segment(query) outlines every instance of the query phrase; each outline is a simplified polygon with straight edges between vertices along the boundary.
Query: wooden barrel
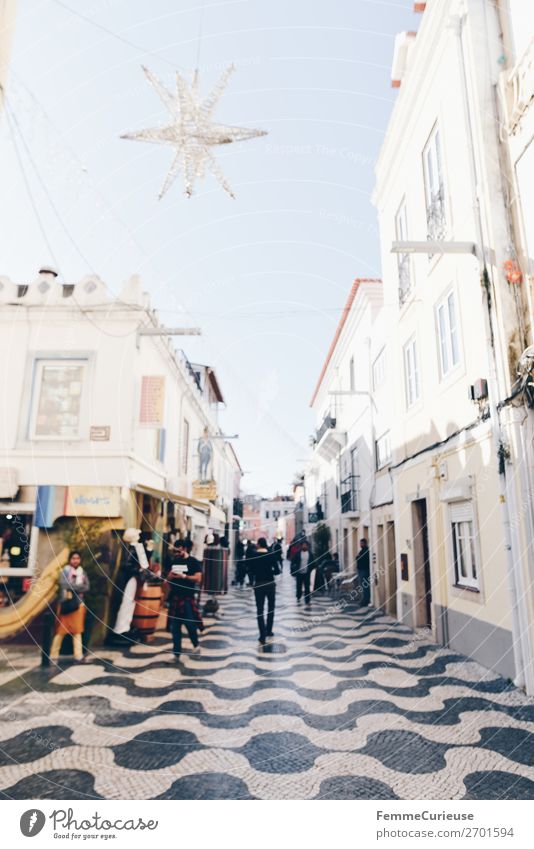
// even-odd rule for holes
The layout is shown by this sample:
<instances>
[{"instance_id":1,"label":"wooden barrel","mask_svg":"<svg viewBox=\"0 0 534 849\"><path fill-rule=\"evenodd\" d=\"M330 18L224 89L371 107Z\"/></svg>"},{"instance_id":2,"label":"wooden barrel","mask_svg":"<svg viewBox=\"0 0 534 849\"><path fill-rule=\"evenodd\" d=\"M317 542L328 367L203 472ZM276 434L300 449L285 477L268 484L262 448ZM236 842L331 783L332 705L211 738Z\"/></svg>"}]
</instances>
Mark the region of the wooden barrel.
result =
<instances>
[{"instance_id":1,"label":"wooden barrel","mask_svg":"<svg viewBox=\"0 0 534 849\"><path fill-rule=\"evenodd\" d=\"M156 628L160 611L162 596L162 589L161 584L145 584L138 589L135 600L135 606L132 627L138 630L141 636L148 636L153 634Z\"/></svg>"}]
</instances>

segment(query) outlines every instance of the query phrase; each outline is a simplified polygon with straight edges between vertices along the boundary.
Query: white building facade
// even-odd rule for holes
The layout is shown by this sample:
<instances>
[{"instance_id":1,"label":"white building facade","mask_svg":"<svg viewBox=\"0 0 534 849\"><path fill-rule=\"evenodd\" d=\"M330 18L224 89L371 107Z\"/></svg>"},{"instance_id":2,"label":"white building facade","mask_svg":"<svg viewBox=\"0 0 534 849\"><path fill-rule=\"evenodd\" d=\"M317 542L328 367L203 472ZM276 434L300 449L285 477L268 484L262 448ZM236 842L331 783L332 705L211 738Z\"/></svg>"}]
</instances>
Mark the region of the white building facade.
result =
<instances>
[{"instance_id":1,"label":"white building facade","mask_svg":"<svg viewBox=\"0 0 534 849\"><path fill-rule=\"evenodd\" d=\"M375 462L375 419L371 402L372 388L371 376L372 352L371 328L382 308L382 286L379 280L358 279L354 282L311 401L316 418L316 430L313 439L313 455L305 473L304 489L307 509L307 534L312 535L316 523L323 522L329 527L331 551L337 552L344 570L353 571L359 538L369 538L372 532L371 505L373 495ZM381 420L378 427L385 428L379 435L386 435L387 425Z\"/></svg>"},{"instance_id":2,"label":"white building facade","mask_svg":"<svg viewBox=\"0 0 534 849\"><path fill-rule=\"evenodd\" d=\"M230 528L242 473L235 453L219 429L215 407L223 400L212 368L202 377L164 333L137 276L126 281L118 298L111 297L103 282L90 276L74 285L61 285L53 273L45 270L30 285L19 285L0 277L0 389L4 400L0 444L0 537L5 538L0 566L0 577L33 579L64 544L58 526L97 519L111 532L133 525L153 537L160 557L164 556L164 542L179 534L190 534L200 555L206 534L211 531L223 536ZM198 442L205 437L209 442L210 457L204 474L200 475ZM17 562L16 548L23 549Z\"/></svg>"},{"instance_id":3,"label":"white building facade","mask_svg":"<svg viewBox=\"0 0 534 849\"><path fill-rule=\"evenodd\" d=\"M510 518L521 514L521 447L514 421L516 414L512 401L516 366L527 341L527 294L512 285L506 275L512 238L506 190L503 185L501 140L496 94L502 67L503 46L498 8L486 0L433 0L427 3L417 35L410 33L404 61L393 73L399 92L376 169L377 181L374 199L379 217L393 415L390 430L390 469L393 491L399 617L409 625L428 629L437 640L468 655L532 690L532 563L522 524Z\"/></svg>"}]
</instances>

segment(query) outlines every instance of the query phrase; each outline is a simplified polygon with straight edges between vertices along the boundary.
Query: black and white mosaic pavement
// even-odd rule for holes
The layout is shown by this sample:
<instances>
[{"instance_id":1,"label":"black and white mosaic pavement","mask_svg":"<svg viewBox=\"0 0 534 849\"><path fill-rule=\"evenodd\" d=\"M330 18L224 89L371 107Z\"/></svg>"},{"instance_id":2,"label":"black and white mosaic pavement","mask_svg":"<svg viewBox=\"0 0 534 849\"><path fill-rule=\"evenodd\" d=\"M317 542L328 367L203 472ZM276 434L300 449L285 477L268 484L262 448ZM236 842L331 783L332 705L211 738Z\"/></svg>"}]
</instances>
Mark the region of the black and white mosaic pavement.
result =
<instances>
[{"instance_id":1,"label":"black and white mosaic pavement","mask_svg":"<svg viewBox=\"0 0 534 849\"><path fill-rule=\"evenodd\" d=\"M133 646L124 651L102 650L91 656L88 663L44 671L37 667L10 675L8 665L0 679L0 798L103 799L534 799L534 702L501 678L449 650L438 648L388 617L373 610L358 611L325 598L315 598L310 611L294 603L292 578L286 573L279 584L274 644L258 651L252 590L232 590L222 603L223 617L208 621L199 658L183 655L179 666L173 660L167 633L159 632L151 644Z\"/></svg>"}]
</instances>

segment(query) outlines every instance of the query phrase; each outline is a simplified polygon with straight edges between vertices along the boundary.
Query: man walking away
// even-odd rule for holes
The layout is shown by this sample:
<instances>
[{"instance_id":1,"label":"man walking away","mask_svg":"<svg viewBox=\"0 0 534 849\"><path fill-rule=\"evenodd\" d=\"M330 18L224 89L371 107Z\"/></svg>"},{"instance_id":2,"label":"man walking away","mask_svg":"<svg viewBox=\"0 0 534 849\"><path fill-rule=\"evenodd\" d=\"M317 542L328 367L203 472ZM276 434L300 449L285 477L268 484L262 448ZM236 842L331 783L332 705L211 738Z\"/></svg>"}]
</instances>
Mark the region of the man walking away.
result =
<instances>
[{"instance_id":1,"label":"man walking away","mask_svg":"<svg viewBox=\"0 0 534 849\"><path fill-rule=\"evenodd\" d=\"M291 571L295 575L296 581L296 593L297 603L300 603L303 593L306 606L311 605L310 592L310 579L312 568L311 553L307 542L303 542L299 551L297 551L293 557Z\"/></svg>"},{"instance_id":2,"label":"man walking away","mask_svg":"<svg viewBox=\"0 0 534 849\"><path fill-rule=\"evenodd\" d=\"M280 572L280 574L283 570L283 552L281 540L277 538L273 543L271 550L274 555L277 564Z\"/></svg>"},{"instance_id":3,"label":"man walking away","mask_svg":"<svg viewBox=\"0 0 534 849\"><path fill-rule=\"evenodd\" d=\"M192 544L190 540L184 540L175 544L178 556L175 560L167 576L167 583L169 587L169 624L173 639L173 649L175 660L178 661L181 653L182 625L186 628L193 647L191 654L200 655L198 629L203 629L203 625L195 595L202 581L202 565L198 560L190 555Z\"/></svg>"},{"instance_id":4,"label":"man walking away","mask_svg":"<svg viewBox=\"0 0 534 849\"><path fill-rule=\"evenodd\" d=\"M367 540L363 537L360 541L360 549L356 559L356 563L360 586L362 590L362 594L361 607L368 607L370 604L370 554Z\"/></svg>"},{"instance_id":5,"label":"man walking away","mask_svg":"<svg viewBox=\"0 0 534 849\"><path fill-rule=\"evenodd\" d=\"M245 546L244 542L239 539L236 544L235 553L236 568L235 577L235 582L242 590L246 575Z\"/></svg>"},{"instance_id":6,"label":"man walking away","mask_svg":"<svg viewBox=\"0 0 534 849\"><path fill-rule=\"evenodd\" d=\"M275 577L279 572L275 556L268 548L265 538L259 538L255 554L249 560L249 573L254 587L259 633L259 642L263 647L267 640L273 637L273 628L275 605L275 596L276 592ZM267 617L265 621L264 614L265 602L267 602Z\"/></svg>"}]
</instances>

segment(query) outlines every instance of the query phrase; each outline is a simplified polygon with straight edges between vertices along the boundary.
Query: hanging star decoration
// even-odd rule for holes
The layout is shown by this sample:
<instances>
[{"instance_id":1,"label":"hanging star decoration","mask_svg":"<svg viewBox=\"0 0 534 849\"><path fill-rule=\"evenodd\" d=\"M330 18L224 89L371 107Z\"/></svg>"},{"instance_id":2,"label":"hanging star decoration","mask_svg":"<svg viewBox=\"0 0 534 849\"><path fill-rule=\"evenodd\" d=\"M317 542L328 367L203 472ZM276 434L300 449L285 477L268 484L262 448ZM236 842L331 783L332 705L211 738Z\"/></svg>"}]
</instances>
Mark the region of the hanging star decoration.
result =
<instances>
[{"instance_id":1,"label":"hanging star decoration","mask_svg":"<svg viewBox=\"0 0 534 849\"><path fill-rule=\"evenodd\" d=\"M207 171L211 172L230 196L236 198L216 160L212 149L217 146L267 135L266 131L223 125L214 122L212 116L234 69L233 65L225 70L211 92L202 100L199 89L198 71L195 70L191 84L176 72L176 94L170 91L143 65L143 72L170 113L172 122L162 126L124 133L121 138L160 144L169 144L174 150L174 157L158 198L163 197L179 174L183 174L185 193L190 197L193 193L196 179L203 179Z\"/></svg>"}]
</instances>

